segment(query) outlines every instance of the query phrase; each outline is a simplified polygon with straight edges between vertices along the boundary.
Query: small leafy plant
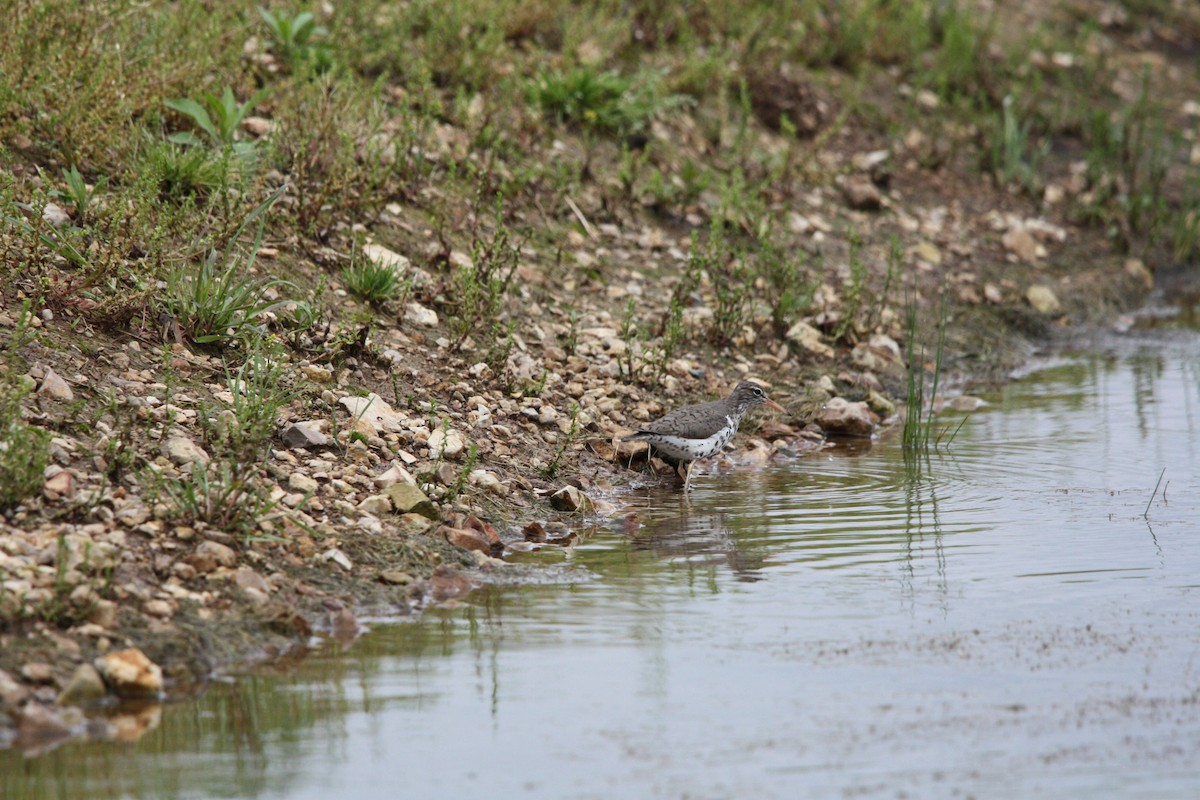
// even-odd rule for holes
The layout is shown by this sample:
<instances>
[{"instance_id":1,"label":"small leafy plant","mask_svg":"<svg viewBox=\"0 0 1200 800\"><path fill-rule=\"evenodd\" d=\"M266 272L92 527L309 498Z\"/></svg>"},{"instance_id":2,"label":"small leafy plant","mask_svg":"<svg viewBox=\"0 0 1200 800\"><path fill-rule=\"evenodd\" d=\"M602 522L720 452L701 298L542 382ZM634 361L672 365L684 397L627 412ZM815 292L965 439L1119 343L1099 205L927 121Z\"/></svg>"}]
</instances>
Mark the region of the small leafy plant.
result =
<instances>
[{"instance_id":1,"label":"small leafy plant","mask_svg":"<svg viewBox=\"0 0 1200 800\"><path fill-rule=\"evenodd\" d=\"M333 65L332 53L328 44L314 40L328 35L328 30L323 26L318 25L312 12L302 11L290 17L284 10L274 11L259 6L258 12L270 30L276 52L284 61L293 66L305 63L311 64L318 73L327 72Z\"/></svg>"},{"instance_id":2,"label":"small leafy plant","mask_svg":"<svg viewBox=\"0 0 1200 800\"><path fill-rule=\"evenodd\" d=\"M802 250L797 250L794 254L787 252L764 235L760 240L759 252L755 261L758 274L767 290L773 330L777 337L783 338L789 328L812 302L814 289L807 273L807 254Z\"/></svg>"},{"instance_id":3,"label":"small leafy plant","mask_svg":"<svg viewBox=\"0 0 1200 800\"><path fill-rule=\"evenodd\" d=\"M519 245L513 242L508 228L501 219L497 210L496 227L490 239L476 239L471 263L456 267L451 279L454 308L448 321L452 336L452 349L459 350L470 335L486 332L494 343L506 330L500 319L506 297L518 265Z\"/></svg>"},{"instance_id":4,"label":"small leafy plant","mask_svg":"<svg viewBox=\"0 0 1200 800\"><path fill-rule=\"evenodd\" d=\"M68 169L62 170L62 177L67 190L55 190L51 194L66 199L71 203L75 210L76 222L80 225L85 225L89 220L89 214L97 192L101 191L107 183L107 179L104 175L99 178L94 186L89 186L74 164Z\"/></svg>"},{"instance_id":5,"label":"small leafy plant","mask_svg":"<svg viewBox=\"0 0 1200 800\"><path fill-rule=\"evenodd\" d=\"M602 72L591 66L581 65L569 71L542 71L529 85L527 91L531 101L557 120L608 133L630 136L642 133L655 116L690 103L690 99L681 95L664 95L661 89L661 75L648 73L636 78L613 71Z\"/></svg>"},{"instance_id":6,"label":"small leafy plant","mask_svg":"<svg viewBox=\"0 0 1200 800\"><path fill-rule=\"evenodd\" d=\"M246 102L238 105L231 88L227 85L220 96L204 92L199 101L189 98L183 98L163 101L167 107L188 117L207 138L210 145L219 149L230 149L237 156L247 158L253 155L255 147L254 141L237 141L236 136L239 126L252 109L267 95L267 90L263 89L256 93ZM197 147L204 145L204 140L191 131L181 131L168 136L168 140L183 145Z\"/></svg>"},{"instance_id":7,"label":"small leafy plant","mask_svg":"<svg viewBox=\"0 0 1200 800\"><path fill-rule=\"evenodd\" d=\"M1002 103L1001 113L993 129L988 156L988 166L1002 184L1014 184L1032 193L1039 189L1041 161L1047 150L1046 146L1033 147L1031 143L1031 125L1028 120L1020 121L1014 108L1013 95L1006 95Z\"/></svg>"},{"instance_id":8,"label":"small leafy plant","mask_svg":"<svg viewBox=\"0 0 1200 800\"><path fill-rule=\"evenodd\" d=\"M9 510L39 491L42 485L44 472L49 460L49 446L51 435L48 431L25 423L22 418L21 403L34 388L24 374L24 364L18 352L33 339L29 329L29 305L27 301L21 310L17 323L4 349L3 370L0 374L0 511Z\"/></svg>"}]
</instances>

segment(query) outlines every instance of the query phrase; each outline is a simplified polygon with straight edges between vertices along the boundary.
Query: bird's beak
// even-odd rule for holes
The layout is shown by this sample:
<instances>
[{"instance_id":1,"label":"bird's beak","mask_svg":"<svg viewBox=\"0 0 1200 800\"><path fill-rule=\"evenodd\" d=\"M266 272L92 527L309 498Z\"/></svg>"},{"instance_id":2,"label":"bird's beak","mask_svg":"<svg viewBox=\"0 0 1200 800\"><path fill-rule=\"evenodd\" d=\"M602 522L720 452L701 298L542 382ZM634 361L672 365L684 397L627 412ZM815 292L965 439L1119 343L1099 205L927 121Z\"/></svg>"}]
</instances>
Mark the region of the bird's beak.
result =
<instances>
[{"instance_id":1,"label":"bird's beak","mask_svg":"<svg viewBox=\"0 0 1200 800\"><path fill-rule=\"evenodd\" d=\"M786 413L786 409L775 401L769 399L765 401L765 405L769 408L782 413Z\"/></svg>"}]
</instances>

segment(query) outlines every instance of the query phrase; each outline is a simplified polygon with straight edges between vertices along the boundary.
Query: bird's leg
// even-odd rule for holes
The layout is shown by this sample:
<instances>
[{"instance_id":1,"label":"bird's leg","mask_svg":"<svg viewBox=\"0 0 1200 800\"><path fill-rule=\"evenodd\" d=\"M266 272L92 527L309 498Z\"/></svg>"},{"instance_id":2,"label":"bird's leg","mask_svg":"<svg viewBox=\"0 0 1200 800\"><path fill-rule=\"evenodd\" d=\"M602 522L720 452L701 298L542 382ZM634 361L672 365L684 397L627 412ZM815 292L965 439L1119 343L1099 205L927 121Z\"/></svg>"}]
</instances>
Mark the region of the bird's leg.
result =
<instances>
[{"instance_id":1,"label":"bird's leg","mask_svg":"<svg viewBox=\"0 0 1200 800\"><path fill-rule=\"evenodd\" d=\"M685 495L690 491L690 476L695 463L695 461L688 461L686 470L684 490Z\"/></svg>"}]
</instances>

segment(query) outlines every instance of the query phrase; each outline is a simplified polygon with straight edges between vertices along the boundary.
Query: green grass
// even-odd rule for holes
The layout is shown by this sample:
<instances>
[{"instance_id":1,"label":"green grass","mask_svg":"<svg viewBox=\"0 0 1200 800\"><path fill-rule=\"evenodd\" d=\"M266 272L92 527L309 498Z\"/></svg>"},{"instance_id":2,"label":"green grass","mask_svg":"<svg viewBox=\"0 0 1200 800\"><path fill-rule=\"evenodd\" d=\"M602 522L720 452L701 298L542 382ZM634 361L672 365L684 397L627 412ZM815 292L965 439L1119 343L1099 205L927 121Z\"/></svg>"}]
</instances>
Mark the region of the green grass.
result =
<instances>
[{"instance_id":1,"label":"green grass","mask_svg":"<svg viewBox=\"0 0 1200 800\"><path fill-rule=\"evenodd\" d=\"M341 275L343 284L348 291L374 306L379 306L390 301L402 300L411 290L411 282L399 273L396 268L356 255L351 264L344 268Z\"/></svg>"},{"instance_id":2,"label":"green grass","mask_svg":"<svg viewBox=\"0 0 1200 800\"><path fill-rule=\"evenodd\" d=\"M906 453L917 452L928 453L950 445L965 421L965 417L953 430L948 426L938 429L935 419L939 385L941 380L945 351L947 316L945 298L943 294L939 301L935 344L933 350L932 374L927 374L926 365L928 350L925 343L917 344L920 337L916 300L910 296L905 311L907 337L906 360L906 407L901 439Z\"/></svg>"},{"instance_id":3,"label":"green grass","mask_svg":"<svg viewBox=\"0 0 1200 800\"><path fill-rule=\"evenodd\" d=\"M581 65L567 71L557 70L542 71L530 82L527 92L531 101L549 115L561 122L571 123L586 128L627 137L643 133L651 120L657 116L686 106L690 101L686 96L663 93L661 74L647 72L636 76L623 75L615 71L601 71L590 65Z\"/></svg>"}]
</instances>

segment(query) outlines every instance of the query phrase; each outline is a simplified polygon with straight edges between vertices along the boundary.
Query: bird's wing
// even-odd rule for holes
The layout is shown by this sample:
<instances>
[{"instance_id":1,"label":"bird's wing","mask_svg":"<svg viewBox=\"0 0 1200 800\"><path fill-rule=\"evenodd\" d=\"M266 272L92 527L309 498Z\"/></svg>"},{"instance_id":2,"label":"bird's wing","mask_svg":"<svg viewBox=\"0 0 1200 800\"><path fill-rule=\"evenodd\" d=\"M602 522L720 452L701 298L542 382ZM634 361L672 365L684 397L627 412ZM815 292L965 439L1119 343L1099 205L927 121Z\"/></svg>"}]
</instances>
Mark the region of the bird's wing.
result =
<instances>
[{"instance_id":1,"label":"bird's wing","mask_svg":"<svg viewBox=\"0 0 1200 800\"><path fill-rule=\"evenodd\" d=\"M713 413L722 411L722 401L714 401L709 403L678 409L640 428L637 433L668 433L691 439L704 439L715 435L725 423L725 414Z\"/></svg>"}]
</instances>

